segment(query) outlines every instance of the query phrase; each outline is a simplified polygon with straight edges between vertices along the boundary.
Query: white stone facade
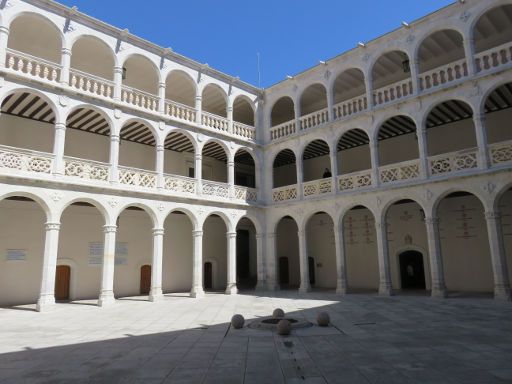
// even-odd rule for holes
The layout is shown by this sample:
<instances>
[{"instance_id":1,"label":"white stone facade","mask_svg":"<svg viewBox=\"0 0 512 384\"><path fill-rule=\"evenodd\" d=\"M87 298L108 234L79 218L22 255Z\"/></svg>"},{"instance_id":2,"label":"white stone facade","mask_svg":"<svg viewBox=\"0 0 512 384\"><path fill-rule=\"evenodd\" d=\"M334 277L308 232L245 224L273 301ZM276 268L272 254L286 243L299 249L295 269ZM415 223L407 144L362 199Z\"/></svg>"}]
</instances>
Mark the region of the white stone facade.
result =
<instances>
[{"instance_id":1,"label":"white stone facade","mask_svg":"<svg viewBox=\"0 0 512 384\"><path fill-rule=\"evenodd\" d=\"M200 297L206 287L235 294L242 278L251 281L251 288L272 290L289 286L308 292L311 288L334 289L341 295L356 289L373 289L386 296L406 287L407 273L419 277L402 255L413 251L421 255L422 287L436 297L446 297L447 291L493 292L496 298L509 300L512 269L512 176L512 134L507 128L512 115L512 27L507 18L512 16L512 0L458 2L264 90L231 77L58 4L42 0L8 0L0 11L0 190L2 234L0 238L0 306L36 302L40 311L54 304L57 266L69 266L66 300L98 297L100 306L114 302L114 297L148 293L150 301L158 301L165 292L189 290L192 297ZM150 266L150 286L145 293L143 267ZM101 244L100 265L94 252L94 244Z\"/></svg>"}]
</instances>

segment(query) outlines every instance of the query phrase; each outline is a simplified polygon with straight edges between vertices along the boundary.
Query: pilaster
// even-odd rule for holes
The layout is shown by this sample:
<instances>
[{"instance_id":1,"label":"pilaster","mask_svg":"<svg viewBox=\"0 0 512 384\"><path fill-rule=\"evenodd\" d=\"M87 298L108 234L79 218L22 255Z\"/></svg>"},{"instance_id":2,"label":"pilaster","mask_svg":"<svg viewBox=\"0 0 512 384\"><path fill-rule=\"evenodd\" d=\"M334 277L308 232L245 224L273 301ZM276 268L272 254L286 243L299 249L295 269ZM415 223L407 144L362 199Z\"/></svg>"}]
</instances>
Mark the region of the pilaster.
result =
<instances>
[{"instance_id":1,"label":"pilaster","mask_svg":"<svg viewBox=\"0 0 512 384\"><path fill-rule=\"evenodd\" d=\"M152 260L151 283L151 287L149 296L149 300L152 302L160 301L163 297L162 288L162 268L163 246L163 242L164 228L153 228L153 251Z\"/></svg>"},{"instance_id":2,"label":"pilaster","mask_svg":"<svg viewBox=\"0 0 512 384\"><path fill-rule=\"evenodd\" d=\"M106 225L103 227L104 235L104 249L102 269L101 293L97 304L102 307L110 305L114 303L115 299L113 291L115 260L116 237L117 227L116 225Z\"/></svg>"},{"instance_id":3,"label":"pilaster","mask_svg":"<svg viewBox=\"0 0 512 384\"><path fill-rule=\"evenodd\" d=\"M47 222L45 225L45 245L43 259L43 264L41 284L39 297L36 308L40 312L48 310L55 304L55 298L54 294L58 247L60 227L60 223L56 222Z\"/></svg>"},{"instance_id":4,"label":"pilaster","mask_svg":"<svg viewBox=\"0 0 512 384\"><path fill-rule=\"evenodd\" d=\"M204 296L203 284L202 267L203 269L202 260L202 254L203 230L192 230L193 242L193 283L192 288L190 293L190 297L199 298Z\"/></svg>"},{"instance_id":5,"label":"pilaster","mask_svg":"<svg viewBox=\"0 0 512 384\"><path fill-rule=\"evenodd\" d=\"M226 289L224 293L230 295L237 294L236 273L236 232L226 232L227 244L227 284Z\"/></svg>"}]
</instances>

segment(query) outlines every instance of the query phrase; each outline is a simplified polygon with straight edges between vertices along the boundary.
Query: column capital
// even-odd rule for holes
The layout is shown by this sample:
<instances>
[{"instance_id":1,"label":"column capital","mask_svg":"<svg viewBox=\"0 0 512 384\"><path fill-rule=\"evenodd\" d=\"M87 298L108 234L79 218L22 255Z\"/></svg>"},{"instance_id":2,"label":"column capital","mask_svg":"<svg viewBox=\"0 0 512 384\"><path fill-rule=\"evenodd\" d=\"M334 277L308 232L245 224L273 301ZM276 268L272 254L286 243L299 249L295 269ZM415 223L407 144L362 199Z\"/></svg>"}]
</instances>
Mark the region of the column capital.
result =
<instances>
[{"instance_id":1,"label":"column capital","mask_svg":"<svg viewBox=\"0 0 512 384\"><path fill-rule=\"evenodd\" d=\"M500 220L501 218L501 212L497 210L493 211L485 211L484 214L486 220Z\"/></svg>"},{"instance_id":2,"label":"column capital","mask_svg":"<svg viewBox=\"0 0 512 384\"><path fill-rule=\"evenodd\" d=\"M8 35L10 31L8 27L4 26L0 26L0 33L6 34Z\"/></svg>"},{"instance_id":3,"label":"column capital","mask_svg":"<svg viewBox=\"0 0 512 384\"><path fill-rule=\"evenodd\" d=\"M476 111L473 116L474 120L477 121L484 122L486 118L486 114L481 112L482 111Z\"/></svg>"},{"instance_id":4,"label":"column capital","mask_svg":"<svg viewBox=\"0 0 512 384\"><path fill-rule=\"evenodd\" d=\"M276 237L276 233L274 232L270 232L272 233L267 233L266 236L271 239Z\"/></svg>"},{"instance_id":5,"label":"column capital","mask_svg":"<svg viewBox=\"0 0 512 384\"><path fill-rule=\"evenodd\" d=\"M305 235L305 230L299 229L297 232L298 236L300 237L304 237Z\"/></svg>"},{"instance_id":6,"label":"column capital","mask_svg":"<svg viewBox=\"0 0 512 384\"><path fill-rule=\"evenodd\" d=\"M193 237L199 237L203 236L203 231L201 230L193 230L192 233Z\"/></svg>"},{"instance_id":7,"label":"column capital","mask_svg":"<svg viewBox=\"0 0 512 384\"><path fill-rule=\"evenodd\" d=\"M375 221L375 225L376 229L380 230L381 229L386 229L388 225L389 224L385 221Z\"/></svg>"},{"instance_id":8,"label":"column capital","mask_svg":"<svg viewBox=\"0 0 512 384\"><path fill-rule=\"evenodd\" d=\"M164 228L153 228L152 230L153 236L159 236L159 235L163 236L165 231L164 232Z\"/></svg>"},{"instance_id":9,"label":"column capital","mask_svg":"<svg viewBox=\"0 0 512 384\"><path fill-rule=\"evenodd\" d=\"M164 82L159 82L159 85L158 83L159 88L166 88L166 83Z\"/></svg>"},{"instance_id":10,"label":"column capital","mask_svg":"<svg viewBox=\"0 0 512 384\"><path fill-rule=\"evenodd\" d=\"M118 134L111 134L110 137L110 141L113 142L120 142L120 135Z\"/></svg>"},{"instance_id":11,"label":"column capital","mask_svg":"<svg viewBox=\"0 0 512 384\"><path fill-rule=\"evenodd\" d=\"M164 150L165 149L163 144L157 144L156 147L156 151L159 152L163 152Z\"/></svg>"},{"instance_id":12,"label":"column capital","mask_svg":"<svg viewBox=\"0 0 512 384\"><path fill-rule=\"evenodd\" d=\"M104 225L103 228L103 232L106 233L116 233L117 231L117 225Z\"/></svg>"},{"instance_id":13,"label":"column capital","mask_svg":"<svg viewBox=\"0 0 512 384\"><path fill-rule=\"evenodd\" d=\"M60 130L66 130L66 127L65 123L60 122L56 122L58 123L55 123L55 129Z\"/></svg>"},{"instance_id":14,"label":"column capital","mask_svg":"<svg viewBox=\"0 0 512 384\"><path fill-rule=\"evenodd\" d=\"M196 94L195 99L197 101L201 101L202 99L202 94Z\"/></svg>"},{"instance_id":15,"label":"column capital","mask_svg":"<svg viewBox=\"0 0 512 384\"><path fill-rule=\"evenodd\" d=\"M234 167L234 163L235 164L234 160L228 160L227 164L228 164L229 167Z\"/></svg>"},{"instance_id":16,"label":"column capital","mask_svg":"<svg viewBox=\"0 0 512 384\"><path fill-rule=\"evenodd\" d=\"M64 55L69 55L70 57L72 53L71 49L67 48L68 47L64 47L61 49L61 53Z\"/></svg>"},{"instance_id":17,"label":"column capital","mask_svg":"<svg viewBox=\"0 0 512 384\"><path fill-rule=\"evenodd\" d=\"M198 161L202 160L202 153L195 153L194 157L195 159L196 160L200 160Z\"/></svg>"},{"instance_id":18,"label":"column capital","mask_svg":"<svg viewBox=\"0 0 512 384\"><path fill-rule=\"evenodd\" d=\"M61 223L59 222L49 222L45 223L45 229L46 231L53 230L60 230Z\"/></svg>"},{"instance_id":19,"label":"column capital","mask_svg":"<svg viewBox=\"0 0 512 384\"><path fill-rule=\"evenodd\" d=\"M425 217L424 221L425 221L426 224L433 225L438 225L440 221L439 217Z\"/></svg>"},{"instance_id":20,"label":"column capital","mask_svg":"<svg viewBox=\"0 0 512 384\"><path fill-rule=\"evenodd\" d=\"M226 232L226 236L228 239L232 238L236 238L237 233L235 232L237 231L229 231L231 232Z\"/></svg>"},{"instance_id":21,"label":"column capital","mask_svg":"<svg viewBox=\"0 0 512 384\"><path fill-rule=\"evenodd\" d=\"M123 67L121 66L114 66L114 73L121 74L123 73Z\"/></svg>"},{"instance_id":22,"label":"column capital","mask_svg":"<svg viewBox=\"0 0 512 384\"><path fill-rule=\"evenodd\" d=\"M233 106L232 105L228 105L226 109L228 112L232 112L233 110Z\"/></svg>"}]
</instances>

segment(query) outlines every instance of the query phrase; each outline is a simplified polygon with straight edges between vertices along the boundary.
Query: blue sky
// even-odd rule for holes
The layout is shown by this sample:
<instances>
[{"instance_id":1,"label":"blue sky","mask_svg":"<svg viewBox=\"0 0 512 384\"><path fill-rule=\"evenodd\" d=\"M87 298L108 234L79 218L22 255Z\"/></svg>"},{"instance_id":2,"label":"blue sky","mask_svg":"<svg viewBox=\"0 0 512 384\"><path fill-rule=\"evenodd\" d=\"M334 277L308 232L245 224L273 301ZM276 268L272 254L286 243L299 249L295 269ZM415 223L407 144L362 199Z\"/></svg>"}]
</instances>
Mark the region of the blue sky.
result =
<instances>
[{"instance_id":1,"label":"blue sky","mask_svg":"<svg viewBox=\"0 0 512 384\"><path fill-rule=\"evenodd\" d=\"M59 0L64 4L70 6L76 5L80 11L123 29L128 28L130 32L164 47L171 47L174 51L246 81L258 86L257 53L260 52L261 86L266 87L281 81L287 75L293 75L317 64L319 60L326 60L354 47L358 41L368 41L400 26L401 21L412 21L455 1L452 0L318 0L314 1L298 0L148 0L144 1L126 0Z\"/></svg>"}]
</instances>

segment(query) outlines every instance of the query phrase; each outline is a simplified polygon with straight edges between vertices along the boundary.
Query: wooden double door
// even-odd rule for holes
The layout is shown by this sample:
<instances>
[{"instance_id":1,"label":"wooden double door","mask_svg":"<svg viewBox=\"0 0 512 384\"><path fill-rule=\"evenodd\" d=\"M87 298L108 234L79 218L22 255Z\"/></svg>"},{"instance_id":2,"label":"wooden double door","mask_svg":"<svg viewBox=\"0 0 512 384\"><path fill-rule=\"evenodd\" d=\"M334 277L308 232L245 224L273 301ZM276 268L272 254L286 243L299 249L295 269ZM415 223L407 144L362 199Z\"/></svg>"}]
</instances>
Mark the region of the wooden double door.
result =
<instances>
[{"instance_id":1,"label":"wooden double door","mask_svg":"<svg viewBox=\"0 0 512 384\"><path fill-rule=\"evenodd\" d=\"M55 299L58 301L64 301L70 299L70 289L71 271L71 267L66 265L58 265L56 269L55 284Z\"/></svg>"}]
</instances>

